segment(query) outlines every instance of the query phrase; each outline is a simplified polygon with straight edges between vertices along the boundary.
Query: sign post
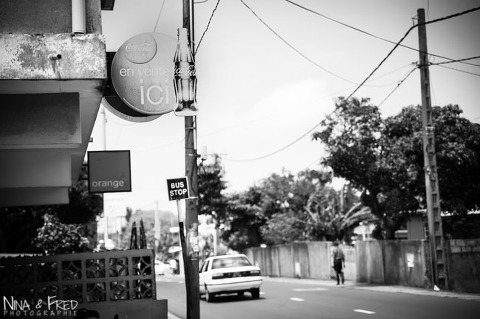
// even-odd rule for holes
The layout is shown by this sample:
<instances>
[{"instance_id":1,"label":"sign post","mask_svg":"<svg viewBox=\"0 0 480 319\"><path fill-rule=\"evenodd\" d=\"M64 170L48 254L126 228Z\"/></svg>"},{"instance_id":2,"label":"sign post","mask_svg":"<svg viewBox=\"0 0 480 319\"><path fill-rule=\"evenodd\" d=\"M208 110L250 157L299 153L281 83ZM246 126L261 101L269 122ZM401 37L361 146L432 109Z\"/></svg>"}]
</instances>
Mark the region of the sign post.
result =
<instances>
[{"instance_id":1,"label":"sign post","mask_svg":"<svg viewBox=\"0 0 480 319\"><path fill-rule=\"evenodd\" d=\"M199 249L198 240L198 228L192 227L187 230L187 236L185 236L184 224L185 218L185 209L184 205L185 200L189 198L189 192L188 177L181 177L183 178L167 179L168 196L170 201L174 200L177 202L177 206L179 226L179 232L182 251L182 255L185 267L184 271L185 273L185 280L187 299L187 304L193 300L192 298L199 298L199 296L191 289L196 282L192 279L193 275L198 277L198 273L195 273L195 269L187 266L188 261L192 259L194 260L198 260ZM187 239L188 238L189 245L187 248Z\"/></svg>"}]
</instances>

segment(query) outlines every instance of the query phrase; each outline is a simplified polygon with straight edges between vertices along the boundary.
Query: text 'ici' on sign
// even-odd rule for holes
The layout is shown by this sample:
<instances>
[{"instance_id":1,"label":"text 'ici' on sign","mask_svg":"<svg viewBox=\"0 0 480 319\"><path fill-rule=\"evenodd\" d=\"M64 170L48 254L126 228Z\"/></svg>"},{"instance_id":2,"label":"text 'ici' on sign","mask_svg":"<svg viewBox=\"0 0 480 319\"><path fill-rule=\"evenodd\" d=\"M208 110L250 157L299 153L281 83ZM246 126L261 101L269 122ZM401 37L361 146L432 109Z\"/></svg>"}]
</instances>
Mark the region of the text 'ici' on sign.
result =
<instances>
[{"instance_id":1,"label":"text 'ici' on sign","mask_svg":"<svg viewBox=\"0 0 480 319\"><path fill-rule=\"evenodd\" d=\"M167 186L169 199L170 201L177 200L185 199L189 198L188 187L188 181L186 177L182 177L182 178L171 179L167 179Z\"/></svg>"}]
</instances>

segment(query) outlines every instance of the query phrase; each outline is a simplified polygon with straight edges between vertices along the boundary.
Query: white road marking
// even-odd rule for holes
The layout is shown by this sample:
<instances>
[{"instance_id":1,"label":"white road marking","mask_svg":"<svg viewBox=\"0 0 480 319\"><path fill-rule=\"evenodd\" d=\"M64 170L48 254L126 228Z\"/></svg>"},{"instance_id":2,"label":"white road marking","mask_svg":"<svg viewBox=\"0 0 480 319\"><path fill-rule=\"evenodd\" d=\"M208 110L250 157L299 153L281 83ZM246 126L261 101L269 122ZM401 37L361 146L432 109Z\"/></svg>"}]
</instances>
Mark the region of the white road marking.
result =
<instances>
[{"instance_id":1,"label":"white road marking","mask_svg":"<svg viewBox=\"0 0 480 319\"><path fill-rule=\"evenodd\" d=\"M326 291L329 289L325 288L321 288L317 287L318 288L297 288L292 290L298 292L317 291Z\"/></svg>"},{"instance_id":2,"label":"white road marking","mask_svg":"<svg viewBox=\"0 0 480 319\"><path fill-rule=\"evenodd\" d=\"M290 300L295 301L299 301L300 302L305 300L301 298L292 297L294 298L290 298Z\"/></svg>"},{"instance_id":3,"label":"white road marking","mask_svg":"<svg viewBox=\"0 0 480 319\"><path fill-rule=\"evenodd\" d=\"M354 309L355 313L356 312L367 314L375 314L375 312L361 309Z\"/></svg>"},{"instance_id":4,"label":"white road marking","mask_svg":"<svg viewBox=\"0 0 480 319\"><path fill-rule=\"evenodd\" d=\"M260 295L264 295L265 293L264 292L260 292Z\"/></svg>"}]
</instances>

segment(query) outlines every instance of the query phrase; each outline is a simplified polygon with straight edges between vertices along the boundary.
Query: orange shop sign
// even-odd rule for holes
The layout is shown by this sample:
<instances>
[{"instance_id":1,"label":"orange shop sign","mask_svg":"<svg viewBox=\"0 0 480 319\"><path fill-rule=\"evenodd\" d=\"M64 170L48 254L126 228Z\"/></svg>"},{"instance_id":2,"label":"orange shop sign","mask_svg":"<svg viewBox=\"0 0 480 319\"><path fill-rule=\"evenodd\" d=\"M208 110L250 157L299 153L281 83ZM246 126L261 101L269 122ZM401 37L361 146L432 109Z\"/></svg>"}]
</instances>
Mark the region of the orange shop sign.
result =
<instances>
[{"instance_id":1,"label":"orange shop sign","mask_svg":"<svg viewBox=\"0 0 480 319\"><path fill-rule=\"evenodd\" d=\"M131 174L130 151L125 150L123 151L92 151L88 152L88 174L89 192L94 193L123 192L131 192Z\"/></svg>"}]
</instances>

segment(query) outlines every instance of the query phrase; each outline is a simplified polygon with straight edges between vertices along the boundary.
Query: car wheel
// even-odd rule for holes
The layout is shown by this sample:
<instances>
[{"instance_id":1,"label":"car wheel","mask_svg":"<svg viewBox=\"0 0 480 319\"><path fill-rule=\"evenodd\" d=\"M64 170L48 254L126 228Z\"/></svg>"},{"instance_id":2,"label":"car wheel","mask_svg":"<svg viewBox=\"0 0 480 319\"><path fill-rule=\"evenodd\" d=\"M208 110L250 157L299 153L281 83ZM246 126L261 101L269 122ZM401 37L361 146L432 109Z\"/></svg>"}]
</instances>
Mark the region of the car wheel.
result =
<instances>
[{"instance_id":1,"label":"car wheel","mask_svg":"<svg viewBox=\"0 0 480 319\"><path fill-rule=\"evenodd\" d=\"M255 288L251 290L252 299L259 299L260 295L260 290L259 288Z\"/></svg>"},{"instance_id":2,"label":"car wheel","mask_svg":"<svg viewBox=\"0 0 480 319\"><path fill-rule=\"evenodd\" d=\"M208 302L212 302L214 300L215 296L214 294L209 292L206 286L205 288L205 300Z\"/></svg>"}]
</instances>

